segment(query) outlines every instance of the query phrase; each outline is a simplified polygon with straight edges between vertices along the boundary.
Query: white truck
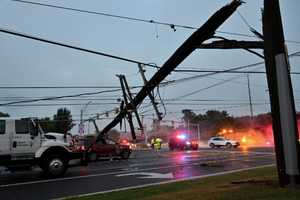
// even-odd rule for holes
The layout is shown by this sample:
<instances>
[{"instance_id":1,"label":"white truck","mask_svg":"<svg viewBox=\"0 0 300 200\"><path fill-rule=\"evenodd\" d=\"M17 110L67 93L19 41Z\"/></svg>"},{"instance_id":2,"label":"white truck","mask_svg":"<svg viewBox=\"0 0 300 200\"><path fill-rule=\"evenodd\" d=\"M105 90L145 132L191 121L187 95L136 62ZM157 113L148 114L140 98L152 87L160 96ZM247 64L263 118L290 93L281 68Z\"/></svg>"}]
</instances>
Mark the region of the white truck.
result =
<instances>
[{"instance_id":1,"label":"white truck","mask_svg":"<svg viewBox=\"0 0 300 200\"><path fill-rule=\"evenodd\" d=\"M22 119L18 120L12 119L0 119L0 166L4 167L10 170L22 169L20 170L29 169L33 166L39 166L47 176L54 177L62 176L67 170L69 161L73 159L81 158L81 155L72 150L72 145L66 137L58 137L63 134L53 133L48 133L45 135L37 120L29 119Z\"/></svg>"}]
</instances>

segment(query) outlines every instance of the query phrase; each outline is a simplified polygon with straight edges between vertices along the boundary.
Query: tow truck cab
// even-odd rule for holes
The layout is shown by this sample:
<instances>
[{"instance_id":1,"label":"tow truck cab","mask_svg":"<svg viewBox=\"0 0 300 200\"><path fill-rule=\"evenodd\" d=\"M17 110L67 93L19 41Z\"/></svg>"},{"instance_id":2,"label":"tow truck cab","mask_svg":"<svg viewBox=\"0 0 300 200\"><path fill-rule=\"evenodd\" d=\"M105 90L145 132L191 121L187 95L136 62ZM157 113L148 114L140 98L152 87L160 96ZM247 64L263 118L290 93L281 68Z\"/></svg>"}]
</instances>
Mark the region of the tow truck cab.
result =
<instances>
[{"instance_id":1,"label":"tow truck cab","mask_svg":"<svg viewBox=\"0 0 300 200\"><path fill-rule=\"evenodd\" d=\"M68 167L69 160L77 157L78 155L73 155L71 148L71 144L66 141L58 140L53 140L45 138L45 135L37 120L27 118L18 120L10 119L0 120L0 165L12 170L20 168L21 169L27 169L37 164L47 175L54 176L60 176L64 174Z\"/></svg>"},{"instance_id":2,"label":"tow truck cab","mask_svg":"<svg viewBox=\"0 0 300 200\"><path fill-rule=\"evenodd\" d=\"M41 144L41 134L39 134L38 127L34 125L32 121L28 120L0 120L0 164L6 163L9 161L33 160L34 160L35 156L35 152L40 148Z\"/></svg>"}]
</instances>

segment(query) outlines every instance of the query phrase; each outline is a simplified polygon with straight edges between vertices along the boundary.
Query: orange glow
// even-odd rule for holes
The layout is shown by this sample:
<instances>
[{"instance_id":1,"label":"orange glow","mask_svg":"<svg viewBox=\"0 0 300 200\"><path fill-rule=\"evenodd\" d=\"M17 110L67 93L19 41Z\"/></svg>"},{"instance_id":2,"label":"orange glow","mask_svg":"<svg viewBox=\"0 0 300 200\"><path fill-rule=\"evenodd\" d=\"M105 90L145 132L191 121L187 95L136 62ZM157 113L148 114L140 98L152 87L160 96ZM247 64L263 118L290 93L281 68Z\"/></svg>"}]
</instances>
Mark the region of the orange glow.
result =
<instances>
[{"instance_id":1,"label":"orange glow","mask_svg":"<svg viewBox=\"0 0 300 200\"><path fill-rule=\"evenodd\" d=\"M270 124L265 126L254 125L255 128L246 128L242 130L240 128L239 130L235 129L225 129L225 128L220 130L219 135L220 135L228 139L234 140L240 142L242 148L257 146L266 146L270 147L274 146L274 141L272 125ZM299 134L299 139L300 137L300 119L298 119L297 122Z\"/></svg>"},{"instance_id":2,"label":"orange glow","mask_svg":"<svg viewBox=\"0 0 300 200\"><path fill-rule=\"evenodd\" d=\"M236 130L231 133L229 131L223 136L226 137L226 138L238 141L241 143L241 146L246 146L250 147L255 146L272 146L273 144L273 138L272 134L268 134L264 131L254 130L255 129L250 129L248 130Z\"/></svg>"},{"instance_id":3,"label":"orange glow","mask_svg":"<svg viewBox=\"0 0 300 200\"><path fill-rule=\"evenodd\" d=\"M241 140L242 143L247 143L247 139L246 136L243 136Z\"/></svg>"}]
</instances>

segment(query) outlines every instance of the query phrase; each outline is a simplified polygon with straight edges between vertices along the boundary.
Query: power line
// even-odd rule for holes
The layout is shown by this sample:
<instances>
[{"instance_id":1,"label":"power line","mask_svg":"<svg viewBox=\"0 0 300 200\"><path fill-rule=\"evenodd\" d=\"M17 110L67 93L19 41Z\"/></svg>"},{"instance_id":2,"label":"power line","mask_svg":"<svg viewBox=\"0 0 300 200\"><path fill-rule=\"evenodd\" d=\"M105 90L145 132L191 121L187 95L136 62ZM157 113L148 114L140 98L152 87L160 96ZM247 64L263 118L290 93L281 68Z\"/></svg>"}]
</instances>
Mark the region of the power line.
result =
<instances>
[{"instance_id":1,"label":"power line","mask_svg":"<svg viewBox=\"0 0 300 200\"><path fill-rule=\"evenodd\" d=\"M222 85L229 82L233 80L241 77L240 74L239 76L233 77L229 79L223 80L214 84L208 86L200 89L194 90L196 91L190 92L188 93L175 98L175 100L176 100L188 97L196 94L205 90L210 89L217 86Z\"/></svg>"},{"instance_id":2,"label":"power line","mask_svg":"<svg viewBox=\"0 0 300 200\"><path fill-rule=\"evenodd\" d=\"M159 68L155 65L149 64L150 63L145 63L130 59L101 52L84 48L71 45L58 42L38 37L31 35L2 28L0 28L0 32L1 32L17 36L29 39L46 43L64 47L74 49L76 50L85 52L102 56L123 61L132 63L137 64L141 64L154 68Z\"/></svg>"},{"instance_id":3,"label":"power line","mask_svg":"<svg viewBox=\"0 0 300 200\"><path fill-rule=\"evenodd\" d=\"M145 19L132 17L126 16L118 15L102 12L91 11L80 9L73 8L64 6L60 6L51 4L47 4L38 2L27 1L23 0L10 0L12 1L25 4L29 4L34 5L46 7L59 9L73 11L77 12L90 14L103 16L110 17L132 21L161 25L170 27L172 30L176 31L176 28L181 28L185 29L194 30L198 29L197 27L179 24L170 23L158 21L150 19L151 20ZM256 36L242 33L238 33L225 31L215 31L218 33L230 35L246 37L251 38L256 38ZM286 40L286 42L300 44L300 42L291 40Z\"/></svg>"},{"instance_id":4,"label":"power line","mask_svg":"<svg viewBox=\"0 0 300 200\"><path fill-rule=\"evenodd\" d=\"M223 73L228 73L233 71L233 72L237 70L241 70L247 68L251 68L260 65L265 64L264 60L263 62L259 62L251 64L235 67L230 68L225 70L211 70L211 72L204 74L197 75L184 78L177 79L175 80L167 81L161 84L161 86L168 86L166 85L172 84L189 81L192 80L200 78L202 78L218 74ZM289 54L289 57L293 57L298 55L300 52L300 51L299 51ZM182 72L186 73L188 71L180 71L180 69L176 69L175 72ZM300 72L292 72L297 74ZM205 71L210 71L208 70L202 70Z\"/></svg>"},{"instance_id":5,"label":"power line","mask_svg":"<svg viewBox=\"0 0 300 200\"><path fill-rule=\"evenodd\" d=\"M264 64L264 62L258 62L256 63L255 63L247 65L235 67L224 70L212 72L206 74L202 74L178 79L166 82L161 84L163 86L176 83L184 82L200 78L202 78L210 76L217 74L224 73L237 70L253 67L257 66L258 65Z\"/></svg>"},{"instance_id":6,"label":"power line","mask_svg":"<svg viewBox=\"0 0 300 200\"><path fill-rule=\"evenodd\" d=\"M187 69L184 69L180 70L176 70L176 72L194 73L213 73L217 72L218 73L225 73L242 74L266 74L266 72L264 71L232 71L216 70L201 70ZM300 75L300 72L291 72L290 74L296 75Z\"/></svg>"},{"instance_id":7,"label":"power line","mask_svg":"<svg viewBox=\"0 0 300 200\"><path fill-rule=\"evenodd\" d=\"M4 105L4 106L9 107L40 107L57 106L82 106L86 104L84 103L72 103L68 104L19 104L15 105L15 104ZM107 103L93 103L89 104L89 106L93 106L106 105L110 105L114 104L115 105L119 105L119 103L116 103L111 102ZM2 104L0 105L1 107L2 105Z\"/></svg>"},{"instance_id":8,"label":"power line","mask_svg":"<svg viewBox=\"0 0 300 200\"><path fill-rule=\"evenodd\" d=\"M15 104L24 103L28 103L42 101L58 99L65 98L77 97L82 96L86 96L98 94L105 93L118 92L121 90L119 89L113 89L111 90L107 90L96 92L83 93L72 95L58 96L54 97L50 97L37 99L29 100L17 101L6 103L0 104L0 106L7 106Z\"/></svg>"},{"instance_id":9,"label":"power line","mask_svg":"<svg viewBox=\"0 0 300 200\"><path fill-rule=\"evenodd\" d=\"M122 89L118 86L1 86L0 89ZM133 87L129 87L132 89L142 88L144 86L131 86Z\"/></svg>"},{"instance_id":10,"label":"power line","mask_svg":"<svg viewBox=\"0 0 300 200\"><path fill-rule=\"evenodd\" d=\"M160 68L156 64L146 63L141 62L134 60L121 57L112 55L83 48L57 42L29 35L21 33L14 31L3 29L0 28L0 32L2 32L10 34L17 36L24 37L30 39L39 41L52 44L69 48L94 54L109 57L111 58L120 60L137 64L143 64L143 65L152 67L157 69ZM219 73L226 73L228 72L246 68L249 67L255 66L265 63L263 62L258 62L260 63L256 63L244 66L233 68L227 70L217 71L210 73L202 75L199 75L178 80L176 81L178 82L199 78L212 75ZM167 85L175 81L167 81L167 82L160 84L163 85ZM299 52L295 52L297 53L290 54L290 56L294 56L298 55ZM178 73L178 70L174 70L175 72L177 71Z\"/></svg>"},{"instance_id":11,"label":"power line","mask_svg":"<svg viewBox=\"0 0 300 200\"><path fill-rule=\"evenodd\" d=\"M1 86L0 89L120 89L120 87L118 86ZM131 87L134 88L139 88L143 86L134 86L136 87Z\"/></svg>"}]
</instances>

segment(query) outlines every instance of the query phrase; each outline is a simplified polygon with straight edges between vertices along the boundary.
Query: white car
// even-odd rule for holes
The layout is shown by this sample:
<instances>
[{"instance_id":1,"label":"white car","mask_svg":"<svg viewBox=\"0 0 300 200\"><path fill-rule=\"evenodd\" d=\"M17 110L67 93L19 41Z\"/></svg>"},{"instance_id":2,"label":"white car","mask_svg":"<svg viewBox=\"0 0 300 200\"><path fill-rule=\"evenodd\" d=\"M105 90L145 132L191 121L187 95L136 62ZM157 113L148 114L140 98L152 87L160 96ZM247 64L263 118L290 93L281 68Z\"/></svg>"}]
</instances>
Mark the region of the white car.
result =
<instances>
[{"instance_id":1,"label":"white car","mask_svg":"<svg viewBox=\"0 0 300 200\"><path fill-rule=\"evenodd\" d=\"M224 137L213 137L209 139L208 143L209 147L213 148L218 147L225 147L229 148L233 147L235 148L239 146L240 145L239 142L232 140L225 139Z\"/></svg>"}]
</instances>

